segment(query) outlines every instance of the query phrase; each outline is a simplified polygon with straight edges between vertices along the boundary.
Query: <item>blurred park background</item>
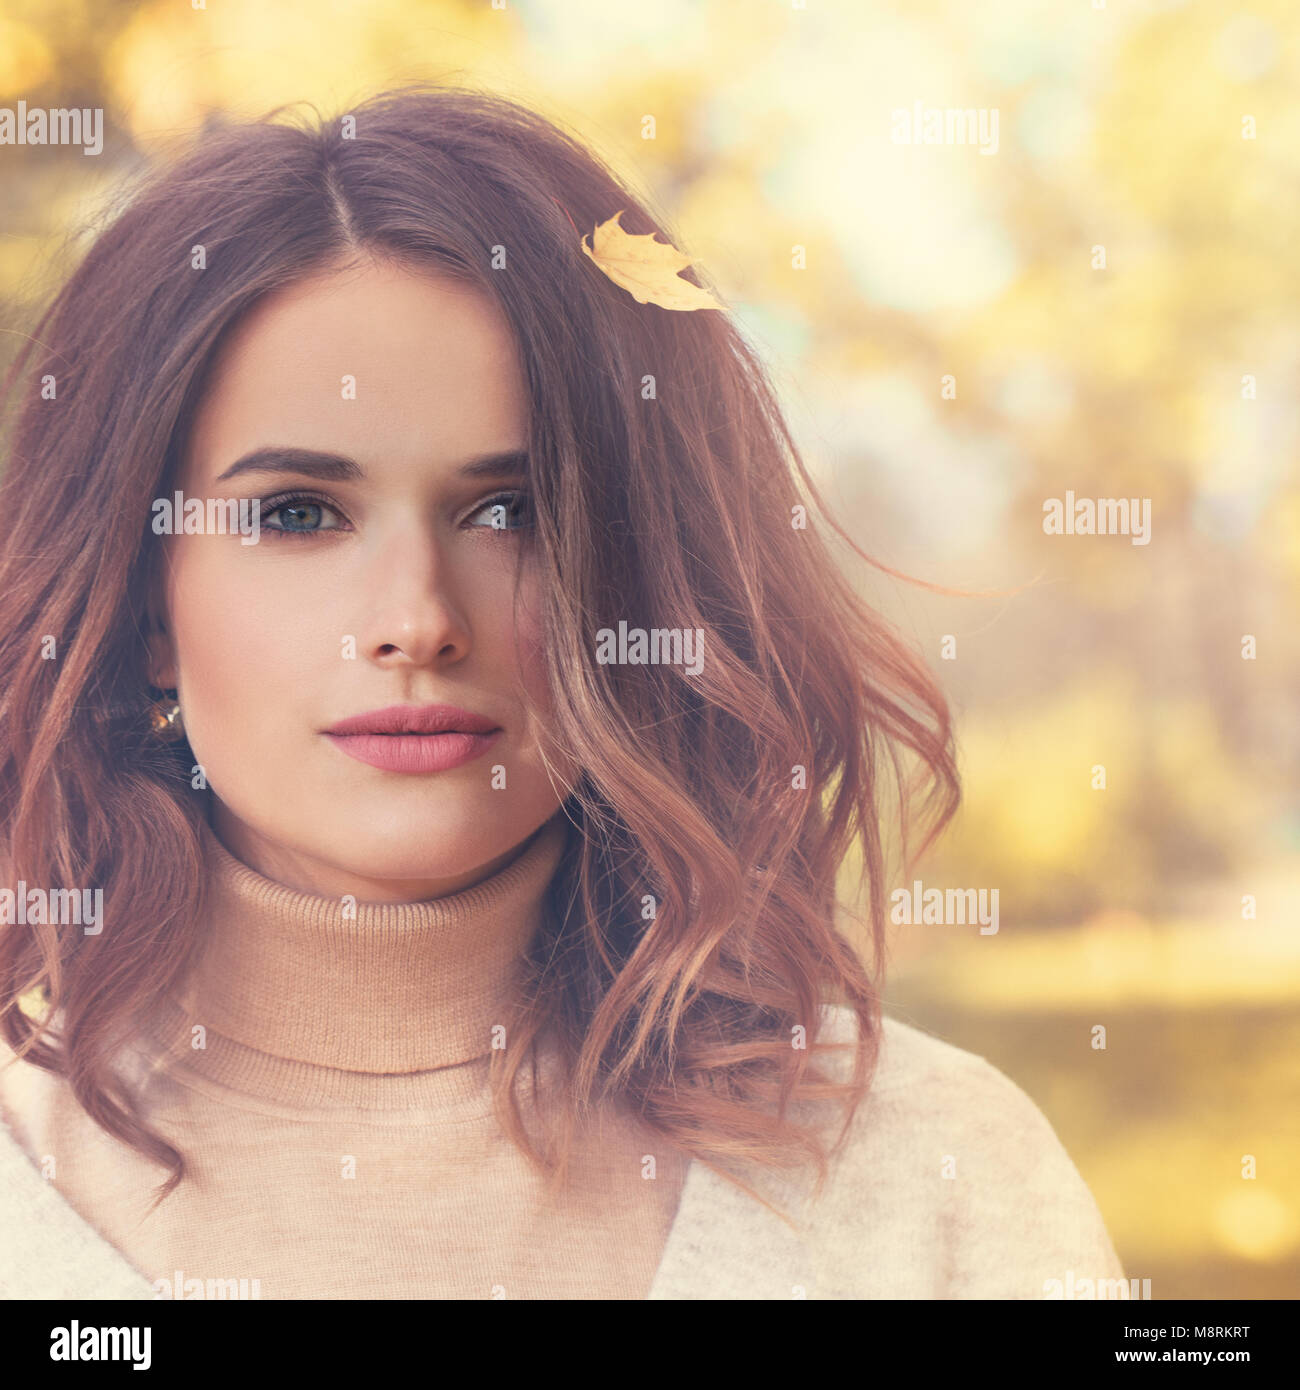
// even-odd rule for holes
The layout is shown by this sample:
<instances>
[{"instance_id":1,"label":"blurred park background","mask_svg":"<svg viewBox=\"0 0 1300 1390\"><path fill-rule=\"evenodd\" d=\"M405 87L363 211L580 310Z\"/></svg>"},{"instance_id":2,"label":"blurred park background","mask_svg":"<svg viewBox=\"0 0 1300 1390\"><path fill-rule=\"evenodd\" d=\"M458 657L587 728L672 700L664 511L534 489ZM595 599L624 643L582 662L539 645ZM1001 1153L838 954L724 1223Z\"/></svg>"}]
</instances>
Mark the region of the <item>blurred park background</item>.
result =
<instances>
[{"instance_id":1,"label":"blurred park background","mask_svg":"<svg viewBox=\"0 0 1300 1390\"><path fill-rule=\"evenodd\" d=\"M582 136L641 192L708 273L771 365L807 459L857 543L885 564L935 585L1000 594L951 598L855 566L863 591L914 636L956 707L966 802L948 837L904 882L999 890L999 925L895 926L886 1006L897 1016L991 1060L1042 1105L1096 1196L1130 1277L1151 1278L1153 1297L1289 1297L1300 1293L1300 436L1300 13L1292 0L980 0L507 0L209 0L1 0L0 105L103 107L105 148L1 148L0 352L6 360L37 306L72 264L119 181L217 109L251 117L302 99L333 116L378 88L415 77L488 86L533 105ZM1150 499L1151 538L1044 534L1044 501L1074 497ZM997 145L900 143L899 116L918 108L997 112Z\"/></svg>"}]
</instances>

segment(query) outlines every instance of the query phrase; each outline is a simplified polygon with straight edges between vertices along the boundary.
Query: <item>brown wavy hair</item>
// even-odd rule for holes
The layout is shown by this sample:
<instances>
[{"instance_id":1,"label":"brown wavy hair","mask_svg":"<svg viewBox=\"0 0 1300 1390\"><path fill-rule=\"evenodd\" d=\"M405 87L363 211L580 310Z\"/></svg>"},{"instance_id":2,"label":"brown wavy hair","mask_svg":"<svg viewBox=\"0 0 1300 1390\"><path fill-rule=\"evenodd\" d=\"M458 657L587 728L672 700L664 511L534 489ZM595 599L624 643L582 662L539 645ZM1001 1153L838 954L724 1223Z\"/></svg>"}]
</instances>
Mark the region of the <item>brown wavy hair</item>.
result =
<instances>
[{"instance_id":1,"label":"brown wavy hair","mask_svg":"<svg viewBox=\"0 0 1300 1390\"><path fill-rule=\"evenodd\" d=\"M578 139L524 106L480 90L418 85L386 92L354 108L355 139L321 117L211 123L133 187L32 331L4 382L5 464L0 494L0 847L14 880L104 886L104 918L122 924L96 936L51 924L0 932L0 1013L8 1046L67 1080L80 1105L106 1131L172 1170L159 1199L182 1181L184 1156L148 1126L113 1057L191 964L203 891L199 830L209 792L190 789L188 746L165 747L145 733L145 602L157 550L148 523L151 499L167 494L217 340L261 295L353 254L389 258L478 285L503 309L520 346L531 416L528 456L554 712L549 738L583 770L564 811L579 828L556 874L506 1050L493 1056L493 1096L510 1137L552 1179L564 1172L575 1118L602 1096L620 1093L665 1140L754 1192L733 1167L817 1164L819 1192L830 1157L820 1126L795 1123L790 1102L843 1103L844 1134L869 1085L878 1051L889 823L910 839L918 797L929 845L960 799L948 708L924 661L856 592L833 553L834 531L867 561L824 505L791 437L765 369L726 311L676 312L638 303L579 251L579 237L624 208L623 229L682 244ZM618 623L703 629L708 658L697 678L668 665L598 665L593 634ZM543 1032L552 1031L565 1065L560 1143L540 1147L521 1122L514 1079ZM831 1078L812 1062L823 1005L856 1015L851 1078ZM860 850L870 949L856 948L837 921L836 874L852 849ZM49 1008L38 1020L20 1002L37 989ZM644 894L656 897L654 921L641 920ZM718 292L695 267L684 278ZM504 245L508 269L489 268ZM57 1010L63 1036L47 1040Z\"/></svg>"}]
</instances>

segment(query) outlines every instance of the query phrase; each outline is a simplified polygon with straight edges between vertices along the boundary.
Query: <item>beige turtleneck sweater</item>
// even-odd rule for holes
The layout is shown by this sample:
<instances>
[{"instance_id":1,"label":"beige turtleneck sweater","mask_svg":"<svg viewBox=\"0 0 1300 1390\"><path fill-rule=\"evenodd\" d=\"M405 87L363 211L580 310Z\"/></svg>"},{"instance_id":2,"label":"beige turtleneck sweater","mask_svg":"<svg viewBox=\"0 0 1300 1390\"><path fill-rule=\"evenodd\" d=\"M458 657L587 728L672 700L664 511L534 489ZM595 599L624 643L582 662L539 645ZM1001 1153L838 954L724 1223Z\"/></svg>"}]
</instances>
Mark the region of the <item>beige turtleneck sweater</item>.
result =
<instances>
[{"instance_id":1,"label":"beige turtleneck sweater","mask_svg":"<svg viewBox=\"0 0 1300 1390\"><path fill-rule=\"evenodd\" d=\"M511 864L482 883L449 897L411 904L359 904L348 920L338 899L312 896L272 882L233 858L208 826L202 827L210 893L199 928L207 941L197 968L147 1033L172 1047L170 1057L146 1042L134 1056L151 1058L146 1118L187 1157L188 1172L177 1190L150 1213L149 1206L168 1171L106 1135L80 1108L64 1081L30 1065L0 1068L0 1103L17 1141L46 1170L69 1205L150 1280L242 1280L262 1298L646 1298L680 1200L687 1162L622 1108L607 1108L580 1135L567 1188L549 1196L544 1178L502 1133L492 1112L487 1068L503 990L538 924L540 899L563 853L567 823L549 821ZM526 1066L518 1087L528 1116L531 1096Z\"/></svg>"}]
</instances>

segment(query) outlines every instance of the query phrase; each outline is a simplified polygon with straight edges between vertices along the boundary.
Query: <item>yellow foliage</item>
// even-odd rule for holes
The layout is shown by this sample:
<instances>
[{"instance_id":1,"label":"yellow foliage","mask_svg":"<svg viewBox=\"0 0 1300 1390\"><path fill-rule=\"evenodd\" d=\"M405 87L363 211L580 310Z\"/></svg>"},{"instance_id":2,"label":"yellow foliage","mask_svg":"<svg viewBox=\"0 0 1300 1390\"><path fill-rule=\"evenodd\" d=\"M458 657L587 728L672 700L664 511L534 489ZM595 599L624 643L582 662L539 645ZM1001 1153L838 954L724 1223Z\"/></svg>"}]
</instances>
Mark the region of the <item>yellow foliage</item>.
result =
<instances>
[{"instance_id":1,"label":"yellow foliage","mask_svg":"<svg viewBox=\"0 0 1300 1390\"><path fill-rule=\"evenodd\" d=\"M13 97L22 97L48 80L54 71L54 62L49 44L32 27L0 16L0 98L8 101Z\"/></svg>"}]
</instances>

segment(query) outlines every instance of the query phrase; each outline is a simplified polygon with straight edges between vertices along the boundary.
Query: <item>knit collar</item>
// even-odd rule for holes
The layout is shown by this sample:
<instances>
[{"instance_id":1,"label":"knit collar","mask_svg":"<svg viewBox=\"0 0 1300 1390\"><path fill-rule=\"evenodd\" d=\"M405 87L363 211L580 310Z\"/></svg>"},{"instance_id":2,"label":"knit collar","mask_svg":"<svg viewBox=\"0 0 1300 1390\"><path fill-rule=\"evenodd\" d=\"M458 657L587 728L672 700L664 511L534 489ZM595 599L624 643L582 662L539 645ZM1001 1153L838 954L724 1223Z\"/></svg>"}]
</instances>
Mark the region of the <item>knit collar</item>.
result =
<instances>
[{"instance_id":1,"label":"knit collar","mask_svg":"<svg viewBox=\"0 0 1300 1390\"><path fill-rule=\"evenodd\" d=\"M418 1082L404 1088L402 1079L487 1058L493 1049L493 1027L503 1022L502 1006L521 959L540 926L544 895L565 850L568 823L561 813L543 825L509 864L478 884L449 896L410 903L356 902L345 912L344 899L304 893L268 879L231 855L206 821L200 829L207 881L198 928L205 941L181 988L163 1012L164 1035L175 1041L203 1029L201 1049L181 1041L186 1065L224 1084L282 1101L375 1104L380 1095L408 1105L425 1098Z\"/></svg>"}]
</instances>

